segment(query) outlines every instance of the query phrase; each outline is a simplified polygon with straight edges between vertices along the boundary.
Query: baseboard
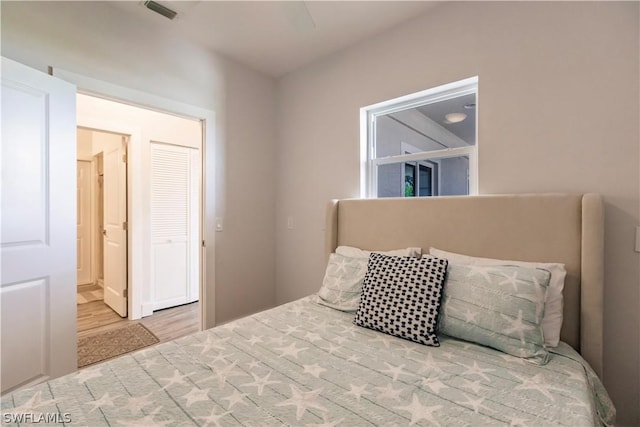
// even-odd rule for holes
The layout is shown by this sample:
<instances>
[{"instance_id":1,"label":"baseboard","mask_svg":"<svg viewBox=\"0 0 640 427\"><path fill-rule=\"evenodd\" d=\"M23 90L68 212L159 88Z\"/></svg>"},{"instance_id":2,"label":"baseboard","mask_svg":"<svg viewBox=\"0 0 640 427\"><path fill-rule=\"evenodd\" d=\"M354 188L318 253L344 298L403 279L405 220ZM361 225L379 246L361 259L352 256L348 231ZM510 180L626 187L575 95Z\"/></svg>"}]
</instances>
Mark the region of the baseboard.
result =
<instances>
[{"instance_id":1,"label":"baseboard","mask_svg":"<svg viewBox=\"0 0 640 427\"><path fill-rule=\"evenodd\" d=\"M142 305L142 317L144 317L151 316L153 313L154 304L152 303L147 303Z\"/></svg>"}]
</instances>

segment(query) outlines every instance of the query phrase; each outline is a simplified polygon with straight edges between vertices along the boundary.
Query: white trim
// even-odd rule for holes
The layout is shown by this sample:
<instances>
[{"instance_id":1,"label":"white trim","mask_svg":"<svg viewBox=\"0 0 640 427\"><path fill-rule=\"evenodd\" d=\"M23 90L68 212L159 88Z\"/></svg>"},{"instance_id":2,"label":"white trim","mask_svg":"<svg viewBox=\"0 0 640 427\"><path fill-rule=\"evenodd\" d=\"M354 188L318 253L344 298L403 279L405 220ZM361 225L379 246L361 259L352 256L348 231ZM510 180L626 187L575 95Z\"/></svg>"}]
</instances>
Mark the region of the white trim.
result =
<instances>
[{"instance_id":1,"label":"white trim","mask_svg":"<svg viewBox=\"0 0 640 427\"><path fill-rule=\"evenodd\" d=\"M165 98L149 93L92 78L59 68L52 68L53 75L66 81L74 83L77 87L80 93L127 104L138 107L142 107L156 111L191 119L215 119L215 114L213 111Z\"/></svg>"},{"instance_id":2,"label":"white trim","mask_svg":"<svg viewBox=\"0 0 640 427\"><path fill-rule=\"evenodd\" d=\"M201 223L201 231L200 240L202 244L200 254L200 329L203 330L215 324L215 273L213 264L206 269L206 245L214 247L214 234L206 235L206 194L215 201L214 173L211 169L210 185L207 186L207 171L206 167L207 149L212 150L210 162L212 168L215 163L215 115L214 111L183 103L134 89L95 79L58 68L52 68L53 75L76 85L79 93L90 95L178 116L193 119L201 120L203 129L203 141L201 155L202 164L201 207L200 211ZM145 312L144 307L139 307L138 312ZM208 312L212 318L207 318Z\"/></svg>"},{"instance_id":3,"label":"white trim","mask_svg":"<svg viewBox=\"0 0 640 427\"><path fill-rule=\"evenodd\" d=\"M89 229L89 242L90 240L89 259L90 268L89 281L86 283L82 283L78 280L77 286L85 284L94 284L96 280L95 251L94 252L95 241L95 228L94 205L95 196L94 179L94 163L92 159L84 159L77 156L76 164L81 163L88 163L90 170L89 177L84 179L89 179L89 211L88 215ZM78 211L82 208L78 205ZM76 151L77 153L77 146Z\"/></svg>"},{"instance_id":4,"label":"white trim","mask_svg":"<svg viewBox=\"0 0 640 427\"><path fill-rule=\"evenodd\" d=\"M370 168L368 164L368 154L369 150L368 143L368 136L371 131L367 129L371 129L371 120L369 120L369 112L364 109L360 109L360 198L368 198L367 189L367 184L370 179Z\"/></svg>"},{"instance_id":5,"label":"white trim","mask_svg":"<svg viewBox=\"0 0 640 427\"><path fill-rule=\"evenodd\" d=\"M471 153L469 155L469 176L468 180L469 190L468 189L469 195L479 195L478 184L478 155L477 144L476 149Z\"/></svg>"},{"instance_id":6,"label":"white trim","mask_svg":"<svg viewBox=\"0 0 640 427\"><path fill-rule=\"evenodd\" d=\"M92 155L91 164L91 182L92 186L91 193L91 219L92 241L91 257L92 269L92 283L97 284L102 281L98 273L99 270L98 265L98 255L97 248L99 244L97 221L97 204L99 193L99 186L100 186L98 173L97 156Z\"/></svg>"},{"instance_id":7,"label":"white trim","mask_svg":"<svg viewBox=\"0 0 640 427\"><path fill-rule=\"evenodd\" d=\"M387 100L374 104L366 106L361 109L376 115L390 114L391 113L408 109L427 104L441 101L477 92L478 80L478 76L469 78L446 84L433 88Z\"/></svg>"},{"instance_id":8,"label":"white trim","mask_svg":"<svg viewBox=\"0 0 640 427\"><path fill-rule=\"evenodd\" d=\"M151 302L147 303L144 303L142 306L142 316L145 317L150 316L153 314L154 304Z\"/></svg>"},{"instance_id":9,"label":"white trim","mask_svg":"<svg viewBox=\"0 0 640 427\"><path fill-rule=\"evenodd\" d=\"M424 159L459 157L457 156L470 155L476 150L472 145L467 147L460 147L424 152L415 153L371 159L372 164L376 166L379 165L390 164L404 162L426 160Z\"/></svg>"}]
</instances>

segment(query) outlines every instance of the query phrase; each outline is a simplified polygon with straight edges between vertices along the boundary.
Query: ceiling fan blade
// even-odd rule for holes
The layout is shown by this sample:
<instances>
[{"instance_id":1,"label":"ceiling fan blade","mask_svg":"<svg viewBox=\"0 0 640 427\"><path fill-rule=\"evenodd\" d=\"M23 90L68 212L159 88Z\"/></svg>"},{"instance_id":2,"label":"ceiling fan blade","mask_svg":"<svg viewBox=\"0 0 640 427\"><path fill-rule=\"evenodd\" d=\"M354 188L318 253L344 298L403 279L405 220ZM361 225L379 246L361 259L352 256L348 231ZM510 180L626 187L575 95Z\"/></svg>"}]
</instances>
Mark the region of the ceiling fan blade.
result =
<instances>
[{"instance_id":1,"label":"ceiling fan blade","mask_svg":"<svg viewBox=\"0 0 640 427\"><path fill-rule=\"evenodd\" d=\"M286 1L282 3L288 21L289 20L296 31L303 34L313 31L316 27L316 25L309 11L305 1Z\"/></svg>"}]
</instances>

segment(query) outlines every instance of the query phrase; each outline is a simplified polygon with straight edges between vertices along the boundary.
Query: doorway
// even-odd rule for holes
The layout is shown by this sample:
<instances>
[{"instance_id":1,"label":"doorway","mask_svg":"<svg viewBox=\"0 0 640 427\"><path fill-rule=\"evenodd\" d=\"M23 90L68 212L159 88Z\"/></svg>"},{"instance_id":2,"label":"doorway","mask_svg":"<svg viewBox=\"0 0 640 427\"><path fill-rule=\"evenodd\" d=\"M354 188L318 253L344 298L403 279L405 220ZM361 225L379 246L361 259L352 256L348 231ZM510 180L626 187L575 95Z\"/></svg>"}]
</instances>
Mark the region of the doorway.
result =
<instances>
[{"instance_id":1,"label":"doorway","mask_svg":"<svg viewBox=\"0 0 640 427\"><path fill-rule=\"evenodd\" d=\"M78 327L79 337L119 324L125 316L130 321L152 322L154 318L173 317L188 309L181 331L201 330L200 301L202 221L202 121L195 120L78 93L78 195L82 194L80 174L85 162L90 162L94 180L92 209L93 251L90 257L81 245L88 246L82 236L82 202L78 198L78 282L80 291L88 290L90 298L96 294L97 302L78 306ZM107 239L114 229L122 230L123 237L116 246L123 249L122 269L114 268L111 259L114 244ZM90 289L83 289L86 281L85 260L92 257L94 261L91 270ZM111 292L110 271L118 271L118 282L124 285L115 292ZM118 165L125 165L123 173L115 181L111 178ZM121 190L116 194L125 195L122 199L115 197L112 189L117 185ZM119 297L119 304L109 304L109 295ZM111 215L114 204L122 217ZM105 303L113 309L104 311ZM104 300L99 301L101 290ZM116 149L122 150L112 156Z\"/></svg>"},{"instance_id":2,"label":"doorway","mask_svg":"<svg viewBox=\"0 0 640 427\"><path fill-rule=\"evenodd\" d=\"M206 170L205 165L213 166L216 162L217 133L215 111L165 98L154 94L143 92L61 69L54 66L51 70L52 75L75 85L77 90L77 104L82 94L93 94L108 99L117 100L124 105L137 105L158 112L165 112L171 117L183 117L198 123L198 148L200 155L201 174L200 195L200 247L199 296L201 301L200 320L200 329L206 329L215 326L215 297L215 256L213 251L206 248L214 246L213 220L204 216L204 206L213 213L215 205L215 174L210 170ZM125 116L122 120L109 119L110 115L102 112L100 108L94 111L88 109L89 114L82 114L78 104L77 124L93 128L114 130L114 123L119 132L131 135L130 158L142 159L144 155L141 143L135 145L136 139L141 139L140 126ZM129 231L130 245L134 247L129 249L129 258L136 258L141 256L140 252L147 248L143 245L134 244L141 239L141 231L132 226ZM153 307L137 305L129 305L129 314L135 319L151 313ZM133 268L130 267L130 280L141 282L150 280L144 273L149 269L137 270L135 262ZM143 173L138 173L135 168L131 168L130 187L140 186L145 178ZM145 222L143 212L129 211L129 217L132 222L140 223L140 219ZM144 295L137 295L134 288L133 295L141 301ZM159 123L157 127L165 127L166 123Z\"/></svg>"},{"instance_id":3,"label":"doorway","mask_svg":"<svg viewBox=\"0 0 640 427\"><path fill-rule=\"evenodd\" d=\"M79 304L95 301L102 301L121 317L127 317L127 246L127 170L126 153L129 137L126 135L84 128L77 128L77 201L78 205L77 224L78 259L77 276L78 291L77 296Z\"/></svg>"}]
</instances>

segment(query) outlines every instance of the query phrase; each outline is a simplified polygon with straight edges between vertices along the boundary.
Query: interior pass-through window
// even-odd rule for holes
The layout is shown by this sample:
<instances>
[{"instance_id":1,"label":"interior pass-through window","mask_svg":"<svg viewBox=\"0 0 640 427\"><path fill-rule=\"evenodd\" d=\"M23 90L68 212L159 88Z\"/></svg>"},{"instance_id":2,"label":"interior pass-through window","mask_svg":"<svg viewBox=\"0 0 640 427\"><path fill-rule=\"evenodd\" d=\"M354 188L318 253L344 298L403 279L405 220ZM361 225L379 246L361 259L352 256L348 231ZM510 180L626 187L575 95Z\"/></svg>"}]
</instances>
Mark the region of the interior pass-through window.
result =
<instances>
[{"instance_id":1,"label":"interior pass-through window","mask_svg":"<svg viewBox=\"0 0 640 427\"><path fill-rule=\"evenodd\" d=\"M477 99L478 77L468 79L386 101L361 109L362 148L361 195L365 197L415 197L477 194L477 118L478 106Z\"/></svg>"}]
</instances>

